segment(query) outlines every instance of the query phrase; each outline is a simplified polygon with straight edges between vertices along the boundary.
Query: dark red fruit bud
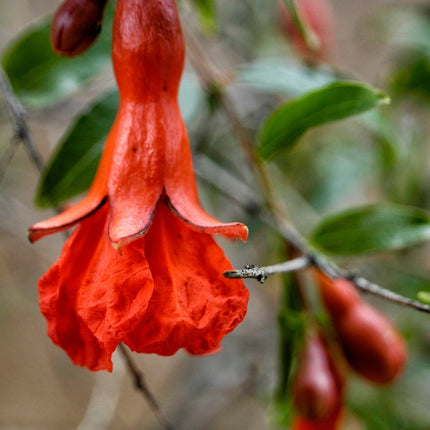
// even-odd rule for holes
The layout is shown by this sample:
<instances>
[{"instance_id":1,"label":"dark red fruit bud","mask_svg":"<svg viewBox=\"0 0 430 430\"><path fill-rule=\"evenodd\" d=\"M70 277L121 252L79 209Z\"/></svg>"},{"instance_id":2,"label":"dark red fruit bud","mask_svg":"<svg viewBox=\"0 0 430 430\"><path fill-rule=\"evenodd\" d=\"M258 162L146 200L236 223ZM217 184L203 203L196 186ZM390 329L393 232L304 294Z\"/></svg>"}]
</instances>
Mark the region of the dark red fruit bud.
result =
<instances>
[{"instance_id":1,"label":"dark red fruit bud","mask_svg":"<svg viewBox=\"0 0 430 430\"><path fill-rule=\"evenodd\" d=\"M299 365L293 384L293 400L296 411L302 416L312 421L326 421L337 415L341 407L343 385L343 381L338 372L334 367L324 343L320 336L313 334L308 337L303 353L300 358Z\"/></svg>"},{"instance_id":2,"label":"dark red fruit bud","mask_svg":"<svg viewBox=\"0 0 430 430\"><path fill-rule=\"evenodd\" d=\"M336 320L343 317L353 307L362 302L361 296L356 288L350 281L341 278L335 279L331 279L319 271L317 272L321 297L324 305L332 318Z\"/></svg>"},{"instance_id":3,"label":"dark red fruit bud","mask_svg":"<svg viewBox=\"0 0 430 430\"><path fill-rule=\"evenodd\" d=\"M87 50L93 44L101 30L101 24L105 5L108 0L66 0L57 11L52 22L50 35L53 49L58 54L70 57L76 56Z\"/></svg>"},{"instance_id":4,"label":"dark red fruit bud","mask_svg":"<svg viewBox=\"0 0 430 430\"><path fill-rule=\"evenodd\" d=\"M345 356L353 369L361 375L371 381L382 384L390 383L399 375L406 361L407 354L404 342L397 330L384 316L371 306L363 302L362 304L356 306L343 318L336 322L335 328L339 337Z\"/></svg>"},{"instance_id":5,"label":"dark red fruit bud","mask_svg":"<svg viewBox=\"0 0 430 430\"><path fill-rule=\"evenodd\" d=\"M398 331L385 316L362 300L353 284L345 279L332 279L318 272L319 285L323 302L333 321L334 328L337 334L345 356L352 368L362 376L373 382L384 384L391 382L399 375L407 359L407 353L404 341Z\"/></svg>"}]
</instances>

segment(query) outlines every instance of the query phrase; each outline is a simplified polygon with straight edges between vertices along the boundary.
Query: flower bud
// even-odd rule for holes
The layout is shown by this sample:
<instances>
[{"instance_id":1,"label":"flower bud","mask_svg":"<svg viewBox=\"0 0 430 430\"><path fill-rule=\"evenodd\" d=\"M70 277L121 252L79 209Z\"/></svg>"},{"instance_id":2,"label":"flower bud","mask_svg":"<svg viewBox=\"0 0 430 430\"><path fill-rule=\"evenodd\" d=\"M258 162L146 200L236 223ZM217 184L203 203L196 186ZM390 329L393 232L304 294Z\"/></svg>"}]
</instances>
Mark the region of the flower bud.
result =
<instances>
[{"instance_id":1,"label":"flower bud","mask_svg":"<svg viewBox=\"0 0 430 430\"><path fill-rule=\"evenodd\" d=\"M349 281L342 278L332 279L319 271L317 273L321 297L325 307L333 319L339 319L344 315L354 306L362 302L361 296L355 286Z\"/></svg>"},{"instance_id":2,"label":"flower bud","mask_svg":"<svg viewBox=\"0 0 430 430\"><path fill-rule=\"evenodd\" d=\"M319 61L327 61L332 57L335 48L334 35L335 23L333 11L329 0L295 0L297 10L303 22L314 34L316 38L314 47L309 47L297 28L290 14L282 0L278 0L281 28L299 54L306 58Z\"/></svg>"},{"instance_id":3,"label":"flower bud","mask_svg":"<svg viewBox=\"0 0 430 430\"><path fill-rule=\"evenodd\" d=\"M319 272L318 276L321 296L324 304L333 321L334 327L346 358L352 368L363 377L373 382L383 384L390 383L399 375L407 359L407 354L405 344L398 331L385 316L362 300L355 287L351 282L341 278L331 279Z\"/></svg>"},{"instance_id":4,"label":"flower bud","mask_svg":"<svg viewBox=\"0 0 430 430\"><path fill-rule=\"evenodd\" d=\"M317 334L312 334L308 338L303 352L299 362L299 367L293 383L293 400L296 411L302 416L312 421L325 421L337 414L341 407L342 387L343 383L342 379L332 363L325 345L321 338Z\"/></svg>"},{"instance_id":5,"label":"flower bud","mask_svg":"<svg viewBox=\"0 0 430 430\"><path fill-rule=\"evenodd\" d=\"M353 307L343 318L335 322L335 327L346 358L353 369L368 380L382 384L390 383L399 375L406 361L407 354L404 342L396 328L380 313L375 308L363 302Z\"/></svg>"},{"instance_id":6,"label":"flower bud","mask_svg":"<svg viewBox=\"0 0 430 430\"><path fill-rule=\"evenodd\" d=\"M58 54L70 57L76 56L84 52L93 44L101 30L101 24L105 5L107 0L66 0L59 8L54 16L50 31L51 43L54 51Z\"/></svg>"},{"instance_id":7,"label":"flower bud","mask_svg":"<svg viewBox=\"0 0 430 430\"><path fill-rule=\"evenodd\" d=\"M291 429L294 430L335 430L340 429L341 419L342 414L340 410L339 413L327 420L323 421L312 421L305 418L301 416L294 417L293 422Z\"/></svg>"}]
</instances>

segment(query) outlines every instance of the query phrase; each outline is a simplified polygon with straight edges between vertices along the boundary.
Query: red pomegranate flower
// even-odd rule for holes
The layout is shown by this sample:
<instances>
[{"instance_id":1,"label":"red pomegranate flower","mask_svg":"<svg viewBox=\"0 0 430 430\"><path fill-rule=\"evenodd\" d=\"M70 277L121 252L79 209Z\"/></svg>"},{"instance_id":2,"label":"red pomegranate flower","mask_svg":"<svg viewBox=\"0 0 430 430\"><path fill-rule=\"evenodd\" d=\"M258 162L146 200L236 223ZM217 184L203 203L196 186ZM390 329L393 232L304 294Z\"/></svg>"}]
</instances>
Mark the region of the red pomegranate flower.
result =
<instances>
[{"instance_id":1,"label":"red pomegranate flower","mask_svg":"<svg viewBox=\"0 0 430 430\"><path fill-rule=\"evenodd\" d=\"M171 355L181 347L196 355L217 350L223 336L233 330L244 318L249 295L242 281L223 279L222 272L232 267L210 234L217 233L246 240L248 231L245 225L238 223L223 224L208 215L199 205L187 133L177 104L177 94L184 61L184 45L175 0L117 0L113 37L113 63L121 100L118 114L107 141L96 177L87 195L82 201L59 215L31 226L29 236L31 241L79 224L65 245L59 259L39 281L40 307L48 323L48 335L64 349L75 363L93 370L112 369L111 354L121 340L136 352Z\"/></svg>"}]
</instances>

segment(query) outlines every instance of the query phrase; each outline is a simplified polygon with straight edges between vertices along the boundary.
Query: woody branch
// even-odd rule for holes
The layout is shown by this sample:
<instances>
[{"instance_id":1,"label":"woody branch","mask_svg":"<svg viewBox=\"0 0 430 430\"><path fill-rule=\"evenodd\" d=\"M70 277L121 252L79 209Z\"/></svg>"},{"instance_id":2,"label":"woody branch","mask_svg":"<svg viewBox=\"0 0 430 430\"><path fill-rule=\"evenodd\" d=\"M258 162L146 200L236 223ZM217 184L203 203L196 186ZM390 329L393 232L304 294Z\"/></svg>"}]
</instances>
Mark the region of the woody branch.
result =
<instances>
[{"instance_id":1,"label":"woody branch","mask_svg":"<svg viewBox=\"0 0 430 430\"><path fill-rule=\"evenodd\" d=\"M334 262L319 254L308 244L306 240L297 230L291 222L288 212L277 197L268 175L261 160L255 150L254 142L241 120L228 93L219 85L220 80L205 49L201 45L200 38L195 35L195 29L193 25L186 25L186 40L190 59L203 85L207 88L212 86L216 87L220 107L231 124L232 129L248 159L249 164L259 180L268 212L256 211L257 216L263 221L276 228L279 233L303 256L298 259L272 266L263 267L249 266L239 270L226 272L225 276L232 278L254 278L262 282L269 276L276 273L282 273L304 269L310 266L316 267L330 277L341 277L349 280L362 292L374 295L395 303L412 308L425 313L430 313L430 306L393 292L357 275L355 271L349 271L338 266ZM217 185L218 180L211 180L206 173L203 179L210 182L246 210L261 206L257 201L239 202L236 194L231 186L221 188ZM223 172L218 172L217 177L223 176ZM250 191L247 195L254 195Z\"/></svg>"}]
</instances>

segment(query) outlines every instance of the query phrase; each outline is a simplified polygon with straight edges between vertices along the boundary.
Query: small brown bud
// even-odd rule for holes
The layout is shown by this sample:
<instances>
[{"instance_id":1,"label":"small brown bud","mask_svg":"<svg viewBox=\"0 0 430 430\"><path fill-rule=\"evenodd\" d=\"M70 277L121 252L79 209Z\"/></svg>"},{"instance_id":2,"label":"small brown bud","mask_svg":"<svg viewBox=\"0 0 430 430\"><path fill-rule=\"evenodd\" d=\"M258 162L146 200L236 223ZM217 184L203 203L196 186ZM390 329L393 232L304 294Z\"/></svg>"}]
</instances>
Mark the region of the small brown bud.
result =
<instances>
[{"instance_id":1,"label":"small brown bud","mask_svg":"<svg viewBox=\"0 0 430 430\"><path fill-rule=\"evenodd\" d=\"M67 0L60 6L55 15L51 27L51 43L54 51L58 54L70 57L76 56L84 52L93 44L101 30L101 24L105 5L107 0Z\"/></svg>"}]
</instances>

